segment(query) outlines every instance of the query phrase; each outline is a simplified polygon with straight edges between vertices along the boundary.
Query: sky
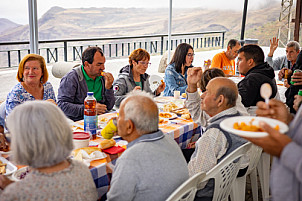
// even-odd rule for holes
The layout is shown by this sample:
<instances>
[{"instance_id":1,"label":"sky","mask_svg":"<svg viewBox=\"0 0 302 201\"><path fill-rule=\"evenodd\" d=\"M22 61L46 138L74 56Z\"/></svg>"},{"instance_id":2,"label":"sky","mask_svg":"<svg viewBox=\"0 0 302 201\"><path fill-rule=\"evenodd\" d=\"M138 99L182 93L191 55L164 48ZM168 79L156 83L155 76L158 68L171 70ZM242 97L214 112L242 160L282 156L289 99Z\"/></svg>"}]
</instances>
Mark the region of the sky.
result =
<instances>
[{"instance_id":1,"label":"sky","mask_svg":"<svg viewBox=\"0 0 302 201\"><path fill-rule=\"evenodd\" d=\"M53 6L57 6L65 8L78 8L101 7L113 7L128 8L132 7L143 8L168 8L170 0L37 0L37 10L39 18ZM244 4L244 0L172 0L173 8L191 8L200 7L204 8L234 10L242 11ZM28 0L1 0L0 14L0 18L6 18L16 23L21 24L28 24ZM276 1L280 1L281 5L281 0L248 0L248 9L256 9L264 6L268 6L270 2Z\"/></svg>"}]
</instances>

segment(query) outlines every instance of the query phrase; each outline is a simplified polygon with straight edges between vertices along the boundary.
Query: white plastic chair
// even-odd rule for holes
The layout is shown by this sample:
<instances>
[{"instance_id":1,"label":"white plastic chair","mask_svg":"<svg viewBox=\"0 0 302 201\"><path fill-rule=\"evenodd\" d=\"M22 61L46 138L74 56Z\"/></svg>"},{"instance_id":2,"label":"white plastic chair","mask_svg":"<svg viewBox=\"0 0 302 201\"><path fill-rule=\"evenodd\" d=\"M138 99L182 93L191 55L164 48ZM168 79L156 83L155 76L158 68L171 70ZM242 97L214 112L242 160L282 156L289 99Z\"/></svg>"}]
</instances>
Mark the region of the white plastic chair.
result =
<instances>
[{"instance_id":1,"label":"white plastic chair","mask_svg":"<svg viewBox=\"0 0 302 201\"><path fill-rule=\"evenodd\" d=\"M74 68L81 65L81 64L74 63L70 62L57 62L53 64L52 68L52 72L53 76L57 78L61 78L70 71Z\"/></svg>"},{"instance_id":2,"label":"white plastic chair","mask_svg":"<svg viewBox=\"0 0 302 201\"><path fill-rule=\"evenodd\" d=\"M253 144L250 149L248 154L246 155L249 155L249 165L247 171L245 175L241 177L237 177L233 185L231 195L231 200L234 201L244 201L245 199L246 182L246 178L249 174L251 181L252 191L253 197L253 201L258 201L258 193L257 174L257 168L256 168L260 158L262 152L262 148Z\"/></svg>"},{"instance_id":3,"label":"white plastic chair","mask_svg":"<svg viewBox=\"0 0 302 201\"><path fill-rule=\"evenodd\" d=\"M257 168L259 176L259 178L261 186L262 196L263 200L268 200L269 198L269 192L270 168L270 155L264 152L262 152Z\"/></svg>"},{"instance_id":4,"label":"white plastic chair","mask_svg":"<svg viewBox=\"0 0 302 201\"><path fill-rule=\"evenodd\" d=\"M180 186L168 197L166 201L192 201L194 200L197 189L197 184L204 178L206 174L204 172L200 172L191 177L187 180Z\"/></svg>"},{"instance_id":5,"label":"white plastic chair","mask_svg":"<svg viewBox=\"0 0 302 201\"><path fill-rule=\"evenodd\" d=\"M232 186L237 176L241 163L241 157L246 154L246 153L250 148L252 144L248 142L236 149L209 171L201 182L208 181L208 180L213 178L215 180L215 184L213 197L212 201L227 201L232 189Z\"/></svg>"}]
</instances>

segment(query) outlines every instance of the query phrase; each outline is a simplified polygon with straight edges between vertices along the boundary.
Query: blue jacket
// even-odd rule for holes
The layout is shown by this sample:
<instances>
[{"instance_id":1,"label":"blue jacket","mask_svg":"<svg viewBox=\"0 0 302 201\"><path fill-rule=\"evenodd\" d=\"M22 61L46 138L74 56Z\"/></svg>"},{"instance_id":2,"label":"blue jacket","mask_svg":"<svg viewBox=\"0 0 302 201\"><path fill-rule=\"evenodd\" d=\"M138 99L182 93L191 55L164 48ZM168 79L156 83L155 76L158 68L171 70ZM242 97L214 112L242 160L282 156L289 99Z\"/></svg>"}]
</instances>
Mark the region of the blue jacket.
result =
<instances>
[{"instance_id":1,"label":"blue jacket","mask_svg":"<svg viewBox=\"0 0 302 201\"><path fill-rule=\"evenodd\" d=\"M57 100L58 105L62 110L65 114L68 117L74 121L80 120L84 118L84 100L87 96L88 88L82 71L81 66L75 68L68 73L62 78L58 91L58 102ZM114 105L115 101L113 89L105 89L105 81L103 77L101 79L103 87L102 88L102 93L103 99L98 102L107 106L108 111L112 109Z\"/></svg>"},{"instance_id":2,"label":"blue jacket","mask_svg":"<svg viewBox=\"0 0 302 201\"><path fill-rule=\"evenodd\" d=\"M165 71L165 78L164 78L166 86L164 92L163 96L174 96L174 91L180 91L180 94L185 93L185 92L187 88L187 80L186 82L187 74L187 69L193 66L187 67L185 67L185 72L184 77L181 73L177 73L175 69L175 65L174 63L168 65Z\"/></svg>"}]
</instances>

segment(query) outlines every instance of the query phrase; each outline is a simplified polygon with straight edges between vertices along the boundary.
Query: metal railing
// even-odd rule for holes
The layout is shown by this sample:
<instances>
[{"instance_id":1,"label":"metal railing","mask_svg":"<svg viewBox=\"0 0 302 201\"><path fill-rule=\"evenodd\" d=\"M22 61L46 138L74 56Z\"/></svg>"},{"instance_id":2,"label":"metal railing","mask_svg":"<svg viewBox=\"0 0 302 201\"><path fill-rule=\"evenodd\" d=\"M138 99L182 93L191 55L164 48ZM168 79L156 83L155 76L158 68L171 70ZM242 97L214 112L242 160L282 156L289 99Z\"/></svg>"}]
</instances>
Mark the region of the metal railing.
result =
<instances>
[{"instance_id":1,"label":"metal railing","mask_svg":"<svg viewBox=\"0 0 302 201\"><path fill-rule=\"evenodd\" d=\"M55 40L43 40L39 41L39 54L45 58L47 63L62 61L76 61L81 60L82 53L85 48L91 46L98 46L102 48L106 58L120 58L128 56L135 49L140 48L144 48L151 54L163 54L168 48L168 38L167 34L156 34L152 35L135 36L123 37L111 37L99 38ZM183 42L191 44L195 50L196 49L214 47L224 47L225 31L210 31L206 32L172 34L171 45L171 50L175 48L178 44ZM24 56L30 52L29 47L29 41L25 41L21 42L0 42L0 68L16 67Z\"/></svg>"}]
</instances>

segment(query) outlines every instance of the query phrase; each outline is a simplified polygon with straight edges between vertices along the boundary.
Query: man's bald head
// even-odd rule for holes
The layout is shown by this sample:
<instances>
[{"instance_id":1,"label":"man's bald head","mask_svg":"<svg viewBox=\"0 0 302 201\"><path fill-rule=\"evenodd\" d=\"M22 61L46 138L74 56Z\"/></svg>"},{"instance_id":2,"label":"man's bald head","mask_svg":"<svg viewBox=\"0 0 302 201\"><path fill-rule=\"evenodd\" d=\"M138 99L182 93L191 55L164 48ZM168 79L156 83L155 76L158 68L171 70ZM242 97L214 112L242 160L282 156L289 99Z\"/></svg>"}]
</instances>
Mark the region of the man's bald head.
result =
<instances>
[{"instance_id":1,"label":"man's bald head","mask_svg":"<svg viewBox=\"0 0 302 201\"><path fill-rule=\"evenodd\" d=\"M227 99L226 104L227 107L233 107L236 105L236 101L238 97L238 89L235 83L231 80L227 78L223 77L216 77L209 82L209 84L211 83L210 87L215 87L216 95L216 97L222 95Z\"/></svg>"},{"instance_id":2,"label":"man's bald head","mask_svg":"<svg viewBox=\"0 0 302 201\"><path fill-rule=\"evenodd\" d=\"M143 91L141 91L135 90L128 94L126 99L122 102L120 109L124 111L125 116L125 120L130 120L134 123L135 127L140 134L145 134L154 132L158 130L158 108L151 95Z\"/></svg>"}]
</instances>

